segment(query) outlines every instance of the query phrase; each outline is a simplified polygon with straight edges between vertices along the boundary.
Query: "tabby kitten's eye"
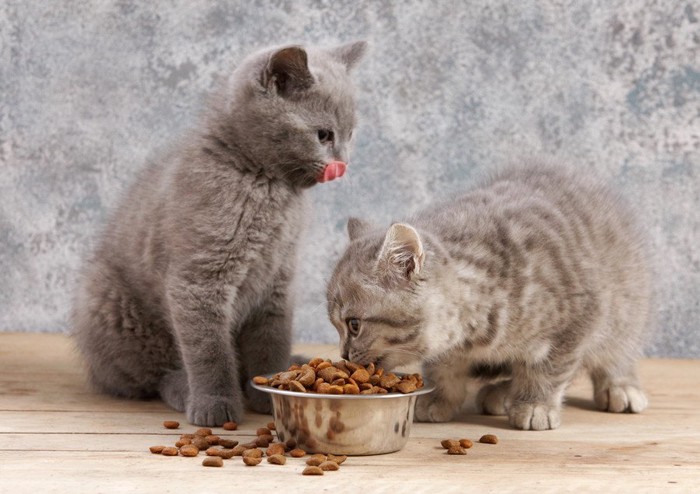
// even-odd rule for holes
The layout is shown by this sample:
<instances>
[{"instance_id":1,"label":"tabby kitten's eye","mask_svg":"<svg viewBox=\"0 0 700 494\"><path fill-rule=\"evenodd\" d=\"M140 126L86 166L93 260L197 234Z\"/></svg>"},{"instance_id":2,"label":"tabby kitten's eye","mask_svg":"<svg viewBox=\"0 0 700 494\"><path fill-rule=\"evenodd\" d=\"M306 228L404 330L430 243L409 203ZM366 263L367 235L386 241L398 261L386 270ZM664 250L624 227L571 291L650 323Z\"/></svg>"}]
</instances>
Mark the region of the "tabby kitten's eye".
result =
<instances>
[{"instance_id":1,"label":"tabby kitten's eye","mask_svg":"<svg viewBox=\"0 0 700 494\"><path fill-rule=\"evenodd\" d=\"M329 142L333 142L334 140L334 132L331 130L325 129L321 129L317 131L318 138L320 142L324 144Z\"/></svg>"},{"instance_id":2,"label":"tabby kitten's eye","mask_svg":"<svg viewBox=\"0 0 700 494\"><path fill-rule=\"evenodd\" d=\"M355 336L359 333L360 327L360 320L355 318L350 318L346 320L346 325L348 330L351 335Z\"/></svg>"}]
</instances>

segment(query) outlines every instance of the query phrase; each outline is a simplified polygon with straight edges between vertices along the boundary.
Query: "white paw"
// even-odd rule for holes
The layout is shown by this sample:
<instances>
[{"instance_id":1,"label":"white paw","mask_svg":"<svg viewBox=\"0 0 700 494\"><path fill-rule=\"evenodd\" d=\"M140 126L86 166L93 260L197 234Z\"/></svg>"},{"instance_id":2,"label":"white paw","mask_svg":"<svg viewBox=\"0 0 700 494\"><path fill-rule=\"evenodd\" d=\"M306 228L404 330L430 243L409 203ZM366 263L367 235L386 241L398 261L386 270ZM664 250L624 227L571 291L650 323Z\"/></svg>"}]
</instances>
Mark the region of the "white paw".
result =
<instances>
[{"instance_id":1,"label":"white paw","mask_svg":"<svg viewBox=\"0 0 700 494\"><path fill-rule=\"evenodd\" d=\"M427 395L418 397L415 412L415 419L421 422L446 422L451 420L455 411L454 407L453 407L441 400L434 398L430 395Z\"/></svg>"},{"instance_id":2,"label":"white paw","mask_svg":"<svg viewBox=\"0 0 700 494\"><path fill-rule=\"evenodd\" d=\"M609 387L598 390L595 395L595 402L598 409L605 411L617 413L626 412L639 413L647 407L648 401L644 393L638 387L631 385L618 386L612 385Z\"/></svg>"},{"instance_id":3,"label":"white paw","mask_svg":"<svg viewBox=\"0 0 700 494\"><path fill-rule=\"evenodd\" d=\"M519 403L511 407L508 413L510 423L513 427L524 430L546 430L559 428L560 423L560 409L545 404L537 403L533 404L529 403Z\"/></svg>"}]
</instances>

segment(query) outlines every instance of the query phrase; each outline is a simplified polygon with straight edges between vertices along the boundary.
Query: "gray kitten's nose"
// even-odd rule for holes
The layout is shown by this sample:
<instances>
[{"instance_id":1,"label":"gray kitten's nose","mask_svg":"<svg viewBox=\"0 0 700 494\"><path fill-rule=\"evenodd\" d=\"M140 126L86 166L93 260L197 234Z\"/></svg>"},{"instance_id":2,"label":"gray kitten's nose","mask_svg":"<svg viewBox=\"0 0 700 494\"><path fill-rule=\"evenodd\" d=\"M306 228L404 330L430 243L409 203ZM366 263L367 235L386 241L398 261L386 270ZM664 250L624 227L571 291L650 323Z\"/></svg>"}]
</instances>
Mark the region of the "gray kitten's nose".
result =
<instances>
[{"instance_id":1,"label":"gray kitten's nose","mask_svg":"<svg viewBox=\"0 0 700 494\"><path fill-rule=\"evenodd\" d=\"M341 358L345 360L349 360L349 352L347 349L343 349L341 353Z\"/></svg>"}]
</instances>

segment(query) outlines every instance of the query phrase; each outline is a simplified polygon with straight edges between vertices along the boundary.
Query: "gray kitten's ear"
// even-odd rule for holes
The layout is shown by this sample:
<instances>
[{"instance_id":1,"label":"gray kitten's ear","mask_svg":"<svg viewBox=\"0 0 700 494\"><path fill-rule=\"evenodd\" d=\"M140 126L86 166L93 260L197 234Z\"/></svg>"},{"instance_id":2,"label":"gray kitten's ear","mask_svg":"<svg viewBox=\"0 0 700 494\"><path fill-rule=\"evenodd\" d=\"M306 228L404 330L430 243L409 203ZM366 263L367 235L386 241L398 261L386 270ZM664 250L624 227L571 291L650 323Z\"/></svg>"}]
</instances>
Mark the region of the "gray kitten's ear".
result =
<instances>
[{"instance_id":1,"label":"gray kitten's ear","mask_svg":"<svg viewBox=\"0 0 700 494\"><path fill-rule=\"evenodd\" d=\"M419 234L414 228L406 224L397 223L390 227L385 237L377 262L377 270L381 280L390 286L403 286L421 272L424 263L425 255Z\"/></svg>"},{"instance_id":2,"label":"gray kitten's ear","mask_svg":"<svg viewBox=\"0 0 700 494\"><path fill-rule=\"evenodd\" d=\"M314 83L314 79L308 68L308 60L306 51L302 48L298 46L292 46L280 49L271 54L267 64L263 70L261 84L269 90L275 90L283 96L295 91L309 88Z\"/></svg>"},{"instance_id":3,"label":"gray kitten's ear","mask_svg":"<svg viewBox=\"0 0 700 494\"><path fill-rule=\"evenodd\" d=\"M348 71L352 70L359 62L363 57L367 50L369 44L365 41L357 41L341 45L330 50L331 54L346 65Z\"/></svg>"},{"instance_id":4,"label":"gray kitten's ear","mask_svg":"<svg viewBox=\"0 0 700 494\"><path fill-rule=\"evenodd\" d=\"M372 225L368 222L355 217L351 217L348 221L347 226L348 234L351 241L352 241L365 235L372 229Z\"/></svg>"}]
</instances>

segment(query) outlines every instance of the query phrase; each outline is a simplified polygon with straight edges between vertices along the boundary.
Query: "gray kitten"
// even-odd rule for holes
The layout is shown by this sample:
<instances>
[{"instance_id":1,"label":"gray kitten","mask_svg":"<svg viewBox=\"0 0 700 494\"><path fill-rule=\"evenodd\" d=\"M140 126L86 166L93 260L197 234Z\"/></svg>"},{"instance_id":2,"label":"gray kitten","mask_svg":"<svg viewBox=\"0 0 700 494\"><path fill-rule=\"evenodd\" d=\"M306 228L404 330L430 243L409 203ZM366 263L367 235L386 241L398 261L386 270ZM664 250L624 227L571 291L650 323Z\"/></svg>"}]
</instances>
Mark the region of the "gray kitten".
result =
<instances>
[{"instance_id":1,"label":"gray kitten","mask_svg":"<svg viewBox=\"0 0 700 494\"><path fill-rule=\"evenodd\" d=\"M340 335L342 356L361 363L375 361L388 368L422 360L426 377L436 385L436 391L419 399L415 416L422 421L449 421L465 401L468 378L495 378L480 390L476 403L488 414L508 414L511 425L521 429L544 430L558 427L564 391L578 370L585 369L593 381L595 403L599 409L614 412L641 412L648 402L639 387L635 364L643 352L649 312L649 279L641 238L618 199L602 185L579 174L539 163L508 170L459 198L426 209L404 223L394 223L387 231L352 218L348 225L351 242L337 266L328 287L329 314Z\"/></svg>"},{"instance_id":2,"label":"gray kitten","mask_svg":"<svg viewBox=\"0 0 700 494\"><path fill-rule=\"evenodd\" d=\"M289 362L292 316L288 290L295 268L296 248L306 211L305 189L343 175L355 123L354 98L349 73L365 52L366 42L356 42L328 50L293 46L265 50L244 60L213 98L200 126L184 138L165 158L149 164L136 180L108 225L94 256L86 268L73 313L73 336L88 365L90 380L97 388L113 395L135 398L161 396L168 405L185 413L192 424L212 426L243 418L243 385L253 410L269 412L269 398L249 388L248 377L284 369Z\"/></svg>"}]
</instances>

